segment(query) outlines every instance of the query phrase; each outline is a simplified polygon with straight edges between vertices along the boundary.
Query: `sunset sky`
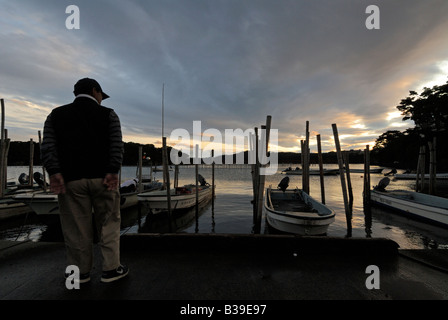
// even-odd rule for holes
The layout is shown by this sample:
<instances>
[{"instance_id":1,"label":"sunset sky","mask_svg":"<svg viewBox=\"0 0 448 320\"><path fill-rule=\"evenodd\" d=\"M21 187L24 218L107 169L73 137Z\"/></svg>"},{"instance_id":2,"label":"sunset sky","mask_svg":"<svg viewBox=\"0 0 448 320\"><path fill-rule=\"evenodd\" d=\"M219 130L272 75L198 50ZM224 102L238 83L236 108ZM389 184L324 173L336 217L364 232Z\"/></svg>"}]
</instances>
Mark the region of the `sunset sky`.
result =
<instances>
[{"instance_id":1,"label":"sunset sky","mask_svg":"<svg viewBox=\"0 0 448 320\"><path fill-rule=\"evenodd\" d=\"M160 145L162 130L162 87L165 83L165 135L169 137L174 129L182 128L192 132L194 121L201 121L203 130L212 128L224 133L225 129L249 129L264 123L267 115L272 115L272 127L279 131L279 151L300 151L300 139L304 138L306 120L310 121L312 152L315 152L315 133L321 134L324 151L335 150L331 125L337 123L343 149L362 149L387 130L403 130L414 125L410 122L404 122L396 107L411 89L420 92L426 86L446 83L448 74L448 0L396 0L392 1L336 0L151 0L0 0L0 97L5 100L8 135L14 141L36 140L47 116L53 108L73 101L73 85L83 77L96 78L111 97L102 104L114 109L121 119L124 141ZM366 29L366 7L376 5L380 11L380 29ZM66 7L76 4L80 11L79 29L66 29Z\"/></svg>"}]
</instances>

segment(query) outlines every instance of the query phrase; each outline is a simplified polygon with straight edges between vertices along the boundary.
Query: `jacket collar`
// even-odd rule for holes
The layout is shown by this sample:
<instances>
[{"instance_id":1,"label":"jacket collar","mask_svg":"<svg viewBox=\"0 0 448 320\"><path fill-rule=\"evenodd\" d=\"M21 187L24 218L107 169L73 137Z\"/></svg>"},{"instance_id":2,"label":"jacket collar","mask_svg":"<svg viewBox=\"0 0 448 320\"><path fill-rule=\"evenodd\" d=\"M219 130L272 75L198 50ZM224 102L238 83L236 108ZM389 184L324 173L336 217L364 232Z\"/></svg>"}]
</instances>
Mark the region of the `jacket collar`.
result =
<instances>
[{"instance_id":1,"label":"jacket collar","mask_svg":"<svg viewBox=\"0 0 448 320\"><path fill-rule=\"evenodd\" d=\"M99 105L98 101L93 97L87 94L80 94L76 96L75 100L79 98L88 98L94 100L92 101L96 101L94 102Z\"/></svg>"}]
</instances>

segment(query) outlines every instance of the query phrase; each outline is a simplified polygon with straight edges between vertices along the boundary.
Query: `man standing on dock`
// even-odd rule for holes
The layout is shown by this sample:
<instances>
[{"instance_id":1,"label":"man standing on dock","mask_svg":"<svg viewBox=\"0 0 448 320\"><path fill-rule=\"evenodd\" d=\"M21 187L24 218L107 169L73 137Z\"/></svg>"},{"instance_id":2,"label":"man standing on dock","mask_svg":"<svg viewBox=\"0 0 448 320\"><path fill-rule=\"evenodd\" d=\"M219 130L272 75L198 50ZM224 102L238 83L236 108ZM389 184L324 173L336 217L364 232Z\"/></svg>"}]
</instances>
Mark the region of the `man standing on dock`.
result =
<instances>
[{"instance_id":1,"label":"man standing on dock","mask_svg":"<svg viewBox=\"0 0 448 320\"><path fill-rule=\"evenodd\" d=\"M128 268L120 264L120 195L118 189L118 175L123 159L123 145L120 121L114 110L101 106L102 100L109 98L95 79L84 78L78 81L74 88L75 102L54 109L45 122L41 154L44 166L49 174L51 191L58 195L61 224L66 246L68 264L79 267L80 283L90 282L90 274L93 264L93 215L98 232L103 261L101 282L112 282L128 275Z\"/></svg>"}]
</instances>

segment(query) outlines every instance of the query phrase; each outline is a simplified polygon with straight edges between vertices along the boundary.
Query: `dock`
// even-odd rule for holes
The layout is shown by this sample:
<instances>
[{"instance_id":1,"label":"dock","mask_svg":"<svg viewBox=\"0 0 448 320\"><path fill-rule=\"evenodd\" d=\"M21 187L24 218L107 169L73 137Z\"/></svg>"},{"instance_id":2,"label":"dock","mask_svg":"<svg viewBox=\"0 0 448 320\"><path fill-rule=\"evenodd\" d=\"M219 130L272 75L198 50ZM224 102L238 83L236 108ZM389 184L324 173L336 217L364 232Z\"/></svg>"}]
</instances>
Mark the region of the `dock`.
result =
<instances>
[{"instance_id":1,"label":"dock","mask_svg":"<svg viewBox=\"0 0 448 320\"><path fill-rule=\"evenodd\" d=\"M448 250L400 250L396 243L387 239L357 238L307 237L279 235L188 234L129 234L121 237L121 261L130 267L129 276L111 284L100 283L101 271L99 247L95 245L95 264L90 283L82 285L79 290L67 290L63 275L66 268L64 243L0 241L0 300L154 300L180 301L212 301L265 301L269 308L269 301L324 300L375 300L430 299L441 300L448 299ZM376 266L378 270L378 288L368 288L372 275L369 266ZM180 311L175 308L168 311L176 314Z\"/></svg>"}]
</instances>

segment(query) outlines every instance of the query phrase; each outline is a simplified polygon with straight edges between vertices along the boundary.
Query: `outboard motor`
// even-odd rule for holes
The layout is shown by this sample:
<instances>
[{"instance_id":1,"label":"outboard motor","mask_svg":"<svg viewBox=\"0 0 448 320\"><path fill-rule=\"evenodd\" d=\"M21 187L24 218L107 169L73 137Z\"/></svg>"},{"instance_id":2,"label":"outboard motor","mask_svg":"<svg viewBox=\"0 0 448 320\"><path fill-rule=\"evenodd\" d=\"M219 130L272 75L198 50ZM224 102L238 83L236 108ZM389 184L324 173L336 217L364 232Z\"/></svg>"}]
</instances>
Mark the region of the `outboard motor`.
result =
<instances>
[{"instance_id":1,"label":"outboard motor","mask_svg":"<svg viewBox=\"0 0 448 320\"><path fill-rule=\"evenodd\" d=\"M21 185L29 185L29 176L27 174L23 173L19 176L18 180L20 184Z\"/></svg>"},{"instance_id":2,"label":"outboard motor","mask_svg":"<svg viewBox=\"0 0 448 320\"><path fill-rule=\"evenodd\" d=\"M34 180L41 188L48 187L48 184L44 183L44 178L43 174L39 172L35 172L33 175Z\"/></svg>"},{"instance_id":3,"label":"outboard motor","mask_svg":"<svg viewBox=\"0 0 448 320\"><path fill-rule=\"evenodd\" d=\"M205 186L209 185L206 181L204 177L202 175L198 174L198 182L199 182L201 186Z\"/></svg>"},{"instance_id":4,"label":"outboard motor","mask_svg":"<svg viewBox=\"0 0 448 320\"><path fill-rule=\"evenodd\" d=\"M289 177L286 177L282 179L278 186L278 189L282 190L284 193L287 188L288 188L289 184L289 179L290 181Z\"/></svg>"},{"instance_id":5,"label":"outboard motor","mask_svg":"<svg viewBox=\"0 0 448 320\"><path fill-rule=\"evenodd\" d=\"M387 176L379 181L378 185L374 187L374 191L375 190L383 192L387 190L384 189L389 185L390 181L390 180Z\"/></svg>"}]
</instances>

